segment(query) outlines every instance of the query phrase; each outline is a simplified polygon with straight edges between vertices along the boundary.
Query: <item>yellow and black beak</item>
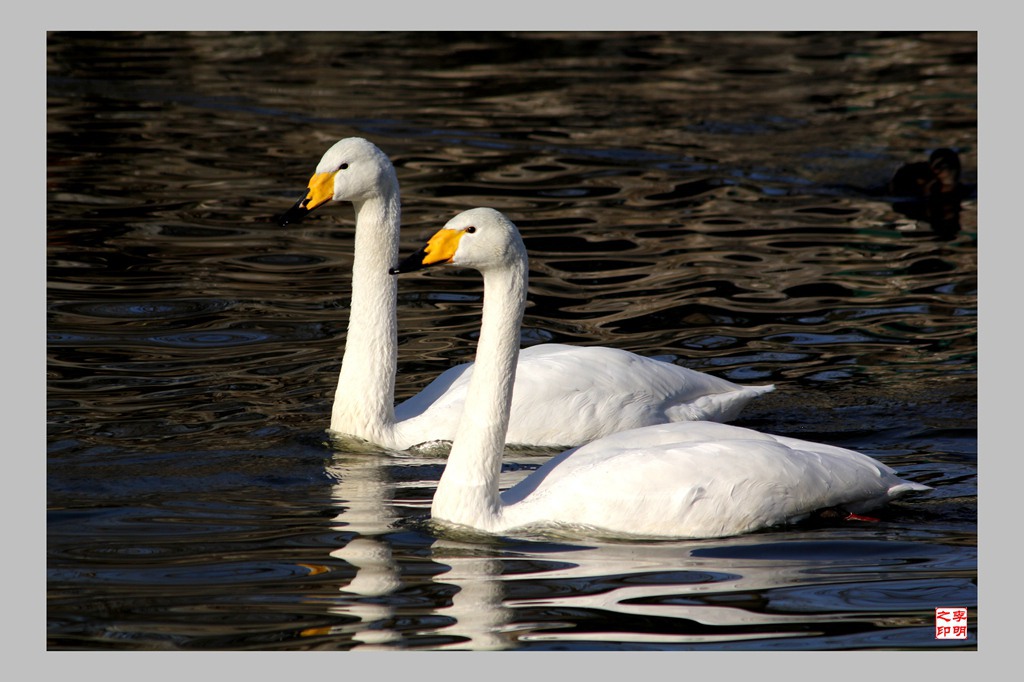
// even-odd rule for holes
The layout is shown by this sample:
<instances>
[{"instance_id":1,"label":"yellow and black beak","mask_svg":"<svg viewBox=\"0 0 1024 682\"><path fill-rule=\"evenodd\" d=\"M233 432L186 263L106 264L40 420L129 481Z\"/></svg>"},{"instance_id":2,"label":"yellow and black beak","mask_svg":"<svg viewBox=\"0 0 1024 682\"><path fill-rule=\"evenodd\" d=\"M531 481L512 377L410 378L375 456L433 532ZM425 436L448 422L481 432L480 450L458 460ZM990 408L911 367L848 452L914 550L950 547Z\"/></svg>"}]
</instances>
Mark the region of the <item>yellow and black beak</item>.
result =
<instances>
[{"instance_id":1,"label":"yellow and black beak","mask_svg":"<svg viewBox=\"0 0 1024 682\"><path fill-rule=\"evenodd\" d=\"M278 224L283 227L293 223L299 223L313 210L332 199L334 191L334 178L337 171L314 174L310 180L305 194L287 211L278 218Z\"/></svg>"},{"instance_id":2,"label":"yellow and black beak","mask_svg":"<svg viewBox=\"0 0 1024 682\"><path fill-rule=\"evenodd\" d=\"M436 265L451 263L458 248L459 242L467 230L461 229L441 229L431 237L426 245L400 262L398 266L388 270L390 274L395 275L419 270Z\"/></svg>"}]
</instances>

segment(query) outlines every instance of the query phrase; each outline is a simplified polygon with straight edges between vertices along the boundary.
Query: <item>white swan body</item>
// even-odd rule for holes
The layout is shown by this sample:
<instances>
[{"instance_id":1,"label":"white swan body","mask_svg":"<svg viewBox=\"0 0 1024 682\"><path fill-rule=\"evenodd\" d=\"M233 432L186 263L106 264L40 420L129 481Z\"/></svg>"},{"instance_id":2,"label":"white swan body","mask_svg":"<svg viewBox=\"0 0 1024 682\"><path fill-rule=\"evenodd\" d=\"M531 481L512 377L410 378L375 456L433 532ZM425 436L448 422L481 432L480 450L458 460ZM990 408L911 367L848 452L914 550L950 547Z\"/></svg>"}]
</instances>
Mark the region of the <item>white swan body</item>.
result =
<instances>
[{"instance_id":1,"label":"white swan body","mask_svg":"<svg viewBox=\"0 0 1024 682\"><path fill-rule=\"evenodd\" d=\"M397 354L397 288L387 270L397 262L400 224L399 184L392 163L380 149L363 138L346 138L333 145L322 157L303 197L281 217L281 225L296 222L328 201L350 201L355 209L356 226L350 318L344 354L333 405L330 430L399 450L437 441L450 441L455 437L473 363L450 368L414 397L394 406ZM749 400L775 388L771 386L742 386L717 377L613 348L542 344L521 351L506 442L511 444L540 447L569 447L615 432L652 424L684 420L733 420Z\"/></svg>"},{"instance_id":2,"label":"white swan body","mask_svg":"<svg viewBox=\"0 0 1024 682\"><path fill-rule=\"evenodd\" d=\"M543 344L520 350L511 406L512 416L505 442L543 447L561 447L588 442L617 431L668 422L696 420L728 421L734 419L753 396L773 389L769 386L742 387L717 377L609 347L579 347L560 344ZM417 395L396 406L397 426L406 441L416 441L422 433L444 433L443 441L454 437L473 371L472 363L459 365L444 372Z\"/></svg>"},{"instance_id":3,"label":"white swan body","mask_svg":"<svg viewBox=\"0 0 1024 682\"><path fill-rule=\"evenodd\" d=\"M557 455L513 487L499 494L498 479L516 372L517 344L527 285L527 255L517 230L509 220L493 209L472 209L453 218L423 249L407 259L394 271L401 272L440 263L477 268L484 276L485 294L476 366L468 388L463 417L432 503L432 518L492 533L539 529L555 529L620 536L699 538L728 536L801 519L820 508L841 507L851 512L867 511L909 491L927 490L928 486L901 480L889 466L851 450L710 422L678 422L622 431Z\"/></svg>"}]
</instances>

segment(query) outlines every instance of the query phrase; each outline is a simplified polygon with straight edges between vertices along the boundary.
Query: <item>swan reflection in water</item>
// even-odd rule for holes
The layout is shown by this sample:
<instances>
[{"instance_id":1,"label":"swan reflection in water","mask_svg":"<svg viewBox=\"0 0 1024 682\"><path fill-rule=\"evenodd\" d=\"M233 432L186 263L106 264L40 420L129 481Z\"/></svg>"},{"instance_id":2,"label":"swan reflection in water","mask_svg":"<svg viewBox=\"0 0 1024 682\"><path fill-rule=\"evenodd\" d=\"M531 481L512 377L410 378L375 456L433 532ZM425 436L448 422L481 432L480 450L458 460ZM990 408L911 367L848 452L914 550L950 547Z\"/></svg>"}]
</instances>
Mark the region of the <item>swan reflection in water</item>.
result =
<instances>
[{"instance_id":1,"label":"swan reflection in water","mask_svg":"<svg viewBox=\"0 0 1024 682\"><path fill-rule=\"evenodd\" d=\"M358 451L353 454L336 454L326 473L332 482L331 498L336 502L338 513L331 521L332 530L352 536L347 543L329 552L331 557L346 562L356 570L352 579L338 588L339 596L331 600L326 610L332 615L344 617L352 622L325 628L311 628L303 632L305 636L343 635L352 638L350 649L392 648L402 636L390 627L396 612L393 602L387 598L402 586L400 570L392 555L391 546L383 536L393 531L396 518L392 504L393 487L385 469L388 458L383 455Z\"/></svg>"},{"instance_id":2,"label":"swan reflection in water","mask_svg":"<svg viewBox=\"0 0 1024 682\"><path fill-rule=\"evenodd\" d=\"M434 527L426 522L429 500L410 502L388 475L389 466L423 465L436 474L438 459L362 453L336 456L328 470L338 511L331 528L352 538L329 554L356 569L353 577L340 583L326 610L345 621L329 628L312 628L305 634L325 638L323 648L496 650L584 643L626 646L707 644L819 636L826 623L883 621L887 627L929 627L926 616L903 609L890 613L883 602L871 617L840 603L830 610L787 609L782 600L795 598L792 591L779 588L804 588L844 595L846 582L860 582L867 567L884 574L877 551L880 536L863 552L842 528L797 528L712 540L647 542L604 542L593 539L552 537L504 538ZM423 532L435 533L424 566L402 576L398 558L413 550L417 559L423 563L422 544L412 548L397 544L406 532ZM639 619L671 619L676 625L653 632L635 626ZM403 617L402 610L415 600L418 614L424 599L429 600L429 616ZM530 472L514 467L503 474L502 488ZM893 544L892 564L901 565L913 559L900 558L908 544ZM566 612L591 614L598 627L586 627L587 620L563 617ZM424 521L406 521L411 504ZM401 483L416 488L435 484L436 480ZM524 455L522 463L538 458Z\"/></svg>"},{"instance_id":3,"label":"swan reflection in water","mask_svg":"<svg viewBox=\"0 0 1024 682\"><path fill-rule=\"evenodd\" d=\"M387 649L416 647L392 627L397 614L395 593L409 585L404 582L387 535L401 529L394 504L395 486L388 477L387 467L396 463L390 456L360 453L352 456L337 456L327 472L334 482L331 493L338 504L339 513L332 519L333 529L354 535L345 545L330 552L331 557L345 561L355 569L354 578L339 587L339 598L328 607L329 613L355 619L352 623L306 631L307 636L344 635L352 638L351 649ZM466 648L476 650L498 650L516 647L515 641L503 635L501 626L513 613L502 606L501 563L488 544L477 545L437 538L431 547L431 558L442 571L430 580L438 585L456 587L449 604L435 608L433 613L449 623L417 634L443 638L442 643L431 648ZM406 466L413 463L415 458L404 456L399 461ZM437 465L437 458L426 458L421 463Z\"/></svg>"}]
</instances>

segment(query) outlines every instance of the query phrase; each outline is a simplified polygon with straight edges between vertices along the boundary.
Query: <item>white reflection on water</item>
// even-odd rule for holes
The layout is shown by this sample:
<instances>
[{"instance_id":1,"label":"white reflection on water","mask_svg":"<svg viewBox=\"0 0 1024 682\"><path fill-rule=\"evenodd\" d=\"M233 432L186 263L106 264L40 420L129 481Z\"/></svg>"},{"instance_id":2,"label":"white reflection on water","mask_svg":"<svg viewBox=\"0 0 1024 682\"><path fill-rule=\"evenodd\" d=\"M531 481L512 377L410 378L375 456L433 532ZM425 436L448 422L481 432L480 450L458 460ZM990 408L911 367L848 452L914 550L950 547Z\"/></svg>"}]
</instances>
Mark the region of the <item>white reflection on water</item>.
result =
<instances>
[{"instance_id":1,"label":"white reflection on water","mask_svg":"<svg viewBox=\"0 0 1024 682\"><path fill-rule=\"evenodd\" d=\"M329 473L336 482L332 488L332 497L339 502L339 513L333 520L336 529L360 535L329 554L345 561L357 569L353 580L338 589L344 594L357 595L368 599L347 599L329 607L331 613L359 618L357 625L331 628L330 634L350 634L357 643L353 649L391 648L401 644L401 635L388 627L387 623L396 615L395 607L389 601L378 599L393 593L402 586L399 566L388 543L378 537L393 530L397 519L391 504L395 491L384 468L389 460L380 456L367 454L340 458L329 468ZM449 604L434 608L434 614L451 620L451 624L438 628L435 633L453 641L437 648L492 650L515 648L515 641L503 634L502 627L510 619L511 611L502 605L501 561L481 553L481 546L438 538L431 548L431 558L448 569L433 577L434 582L458 587Z\"/></svg>"},{"instance_id":2,"label":"white reflection on water","mask_svg":"<svg viewBox=\"0 0 1024 682\"><path fill-rule=\"evenodd\" d=\"M368 454L359 454L341 460L328 469L328 474L336 481L331 490L332 497L339 503L339 514L331 521L335 530L359 533L344 546L330 552L330 556L345 561L357 570L353 579L338 589L344 595L356 595L356 598L342 598L327 608L329 613L357 618L355 624L330 628L330 634L349 634L356 643L353 649L372 649L385 647L402 639L400 634L388 627L387 622L395 616L395 608L391 603L377 598L391 594L401 586L400 569L393 557L390 545L376 537L391 530L395 520L388 502L393 488L383 468L381 458Z\"/></svg>"},{"instance_id":3,"label":"white reflection on water","mask_svg":"<svg viewBox=\"0 0 1024 682\"><path fill-rule=\"evenodd\" d=\"M352 539L346 546L331 552L331 556L346 561L357 569L355 577L348 585L338 588L342 592L367 597L383 597L395 591L401 584L398 566L393 558L389 545L376 539L368 537ZM358 649L372 649L400 641L401 635L385 625L395 614L394 606L386 601L352 599L329 607L328 611L335 614L353 616L359 620L351 639L359 643L351 648ZM347 626L341 630L352 630Z\"/></svg>"},{"instance_id":4,"label":"white reflection on water","mask_svg":"<svg viewBox=\"0 0 1024 682\"><path fill-rule=\"evenodd\" d=\"M439 648L448 649L499 650L516 648L515 638L509 633L508 626L513 616L512 610L503 603L504 591L501 561L481 554L479 546L439 539L431 547L433 561L449 566L449 570L432 578L437 582L456 586L460 589L452 598L450 606L437 609L436 613L453 619L453 623L436 630L437 634L458 637L458 641L443 645Z\"/></svg>"},{"instance_id":5,"label":"white reflection on water","mask_svg":"<svg viewBox=\"0 0 1024 682\"><path fill-rule=\"evenodd\" d=\"M506 603L511 608L533 607L591 609L625 615L680 619L716 627L759 626L778 624L792 625L838 621L845 616L829 614L772 614L736 606L677 603L723 593L751 593L775 587L799 584L807 581L806 571L817 563L798 559L790 561L722 558L706 559L694 555L693 550L707 549L709 542L633 546L603 545L566 553L545 554L547 560L565 559L566 568L543 573L544 580L580 581L589 578L628 575L631 583L643 582L643 576L671 572L679 578L694 576L695 582L658 582L656 578L651 583L626 585L594 594L573 594L535 599L512 600ZM580 633L531 633L523 635L522 640L588 640L659 643L692 643L725 640L730 641L805 636L809 633L778 630L761 631L746 633L682 635L622 632ZM763 538L753 539L738 537L712 542L718 548L764 543ZM509 576L509 580L533 578L537 576Z\"/></svg>"}]
</instances>

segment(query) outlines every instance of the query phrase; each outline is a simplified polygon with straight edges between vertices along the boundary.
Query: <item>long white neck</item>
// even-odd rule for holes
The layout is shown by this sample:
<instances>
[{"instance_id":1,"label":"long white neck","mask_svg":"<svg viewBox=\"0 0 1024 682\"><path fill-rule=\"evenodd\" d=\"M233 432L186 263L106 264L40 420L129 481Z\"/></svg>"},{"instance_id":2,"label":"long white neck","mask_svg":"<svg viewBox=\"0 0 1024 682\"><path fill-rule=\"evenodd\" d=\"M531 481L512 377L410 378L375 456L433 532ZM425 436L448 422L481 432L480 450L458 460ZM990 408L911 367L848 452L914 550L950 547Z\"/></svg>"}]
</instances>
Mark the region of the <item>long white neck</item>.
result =
<instances>
[{"instance_id":1,"label":"long white neck","mask_svg":"<svg viewBox=\"0 0 1024 682\"><path fill-rule=\"evenodd\" d=\"M434 518L488 530L500 522L501 510L499 479L519 349L519 332L525 306L528 277L528 269L525 254L510 267L484 271L484 298L480 337L464 409L448 460L434 496L431 511Z\"/></svg>"},{"instance_id":2,"label":"long white neck","mask_svg":"<svg viewBox=\"0 0 1024 682\"><path fill-rule=\"evenodd\" d=\"M355 435L375 442L387 442L395 423L394 400L397 355L396 278L388 273L388 269L396 264L399 246L400 202L397 191L388 196L376 197L354 205L356 216L355 242L352 275L350 315L344 353L332 410L331 431Z\"/></svg>"}]
</instances>

